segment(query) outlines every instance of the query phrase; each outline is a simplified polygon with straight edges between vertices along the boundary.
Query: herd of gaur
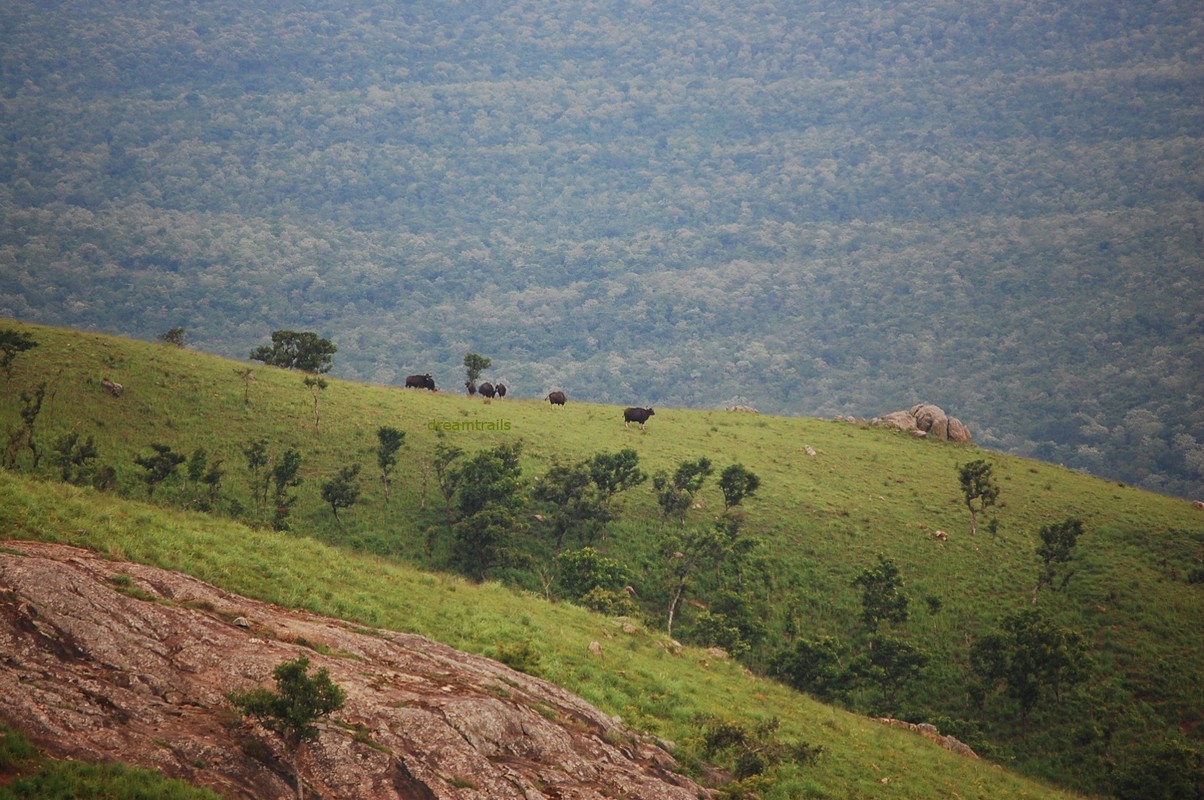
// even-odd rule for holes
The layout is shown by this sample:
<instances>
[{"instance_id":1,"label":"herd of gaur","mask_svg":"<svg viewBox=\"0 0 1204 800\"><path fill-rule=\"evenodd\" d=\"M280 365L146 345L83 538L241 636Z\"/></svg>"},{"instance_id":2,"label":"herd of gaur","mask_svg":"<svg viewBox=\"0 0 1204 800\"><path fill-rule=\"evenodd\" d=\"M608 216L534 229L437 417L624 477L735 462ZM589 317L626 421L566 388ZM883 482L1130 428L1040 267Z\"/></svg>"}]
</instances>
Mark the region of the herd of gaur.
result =
<instances>
[{"instance_id":1,"label":"herd of gaur","mask_svg":"<svg viewBox=\"0 0 1204 800\"><path fill-rule=\"evenodd\" d=\"M506 397L507 387L501 382L495 384L486 381L478 387L473 380L465 381L465 387L470 397L479 394L489 399ZM624 425L628 428L633 421L642 429L649 418L655 414L653 408L628 407L623 410ZM415 388L436 391L436 385L430 373L406 376L404 388ZM564 391L552 391L545 398L552 407L564 406L568 400Z\"/></svg>"}]
</instances>

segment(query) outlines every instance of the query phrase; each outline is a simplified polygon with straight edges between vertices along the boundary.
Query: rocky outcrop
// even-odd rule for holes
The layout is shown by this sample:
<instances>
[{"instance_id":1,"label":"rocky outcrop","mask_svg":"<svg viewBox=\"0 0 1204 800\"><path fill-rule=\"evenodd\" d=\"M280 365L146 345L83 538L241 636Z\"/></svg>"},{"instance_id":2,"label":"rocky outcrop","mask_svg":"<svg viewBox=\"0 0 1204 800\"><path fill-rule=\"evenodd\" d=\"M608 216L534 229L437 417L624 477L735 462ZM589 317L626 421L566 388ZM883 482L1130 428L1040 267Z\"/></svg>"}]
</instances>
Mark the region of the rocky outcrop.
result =
<instances>
[{"instance_id":1,"label":"rocky outcrop","mask_svg":"<svg viewBox=\"0 0 1204 800\"><path fill-rule=\"evenodd\" d=\"M888 726L910 731L918 734L932 741L945 749L963 756L977 760L978 756L970 747L954 737L949 735L942 735L936 727L928 723L910 723L905 721L889 718L879 718L878 721Z\"/></svg>"},{"instance_id":2,"label":"rocky outcrop","mask_svg":"<svg viewBox=\"0 0 1204 800\"><path fill-rule=\"evenodd\" d=\"M876 426L891 427L913 432L917 436L931 437L943 441L950 441L968 443L972 441L971 431L957 418L947 416L941 408L932 404L922 403L905 410L897 411L872 419L871 424Z\"/></svg>"},{"instance_id":3,"label":"rocky outcrop","mask_svg":"<svg viewBox=\"0 0 1204 800\"><path fill-rule=\"evenodd\" d=\"M972 443L972 435L968 427L958 419L954 417L948 417L948 440L960 443Z\"/></svg>"},{"instance_id":4,"label":"rocky outcrop","mask_svg":"<svg viewBox=\"0 0 1204 800\"><path fill-rule=\"evenodd\" d=\"M126 762L207 787L228 797L285 798L293 796L291 766L277 739L235 713L227 692L272 685L271 672L277 664L304 655L346 691L347 702L304 751L300 764L310 790L325 798L450 800L520 798L695 800L706 792L676 772L672 757L579 698L547 682L418 636L362 627L237 596L179 573L106 559L86 550L44 543L6 542L0 549L0 713L54 758Z\"/></svg>"}]
</instances>

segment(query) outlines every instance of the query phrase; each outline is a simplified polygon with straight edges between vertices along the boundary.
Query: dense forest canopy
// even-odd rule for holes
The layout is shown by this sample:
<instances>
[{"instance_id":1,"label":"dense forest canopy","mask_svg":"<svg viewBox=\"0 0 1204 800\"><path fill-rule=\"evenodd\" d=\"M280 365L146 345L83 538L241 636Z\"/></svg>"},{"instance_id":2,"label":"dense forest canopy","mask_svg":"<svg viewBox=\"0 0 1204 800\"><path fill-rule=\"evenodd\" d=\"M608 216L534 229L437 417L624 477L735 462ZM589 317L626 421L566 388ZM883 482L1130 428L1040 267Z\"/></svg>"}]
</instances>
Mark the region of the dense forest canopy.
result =
<instances>
[{"instance_id":1,"label":"dense forest canopy","mask_svg":"<svg viewBox=\"0 0 1204 800\"><path fill-rule=\"evenodd\" d=\"M244 358L276 329L313 330L338 345L332 375L388 384L430 370L441 386L455 386L465 351L485 352L515 394L540 397L552 388L604 403L714 407L740 401L777 414L871 416L930 400L969 423L979 444L1060 462L1170 494L1204 495L1204 146L1204 7L1187 0L1070 4L1036 0L872 3L488 2L338 3L22 2L0 7L0 316L148 338L182 325L193 348Z\"/></svg>"}]
</instances>

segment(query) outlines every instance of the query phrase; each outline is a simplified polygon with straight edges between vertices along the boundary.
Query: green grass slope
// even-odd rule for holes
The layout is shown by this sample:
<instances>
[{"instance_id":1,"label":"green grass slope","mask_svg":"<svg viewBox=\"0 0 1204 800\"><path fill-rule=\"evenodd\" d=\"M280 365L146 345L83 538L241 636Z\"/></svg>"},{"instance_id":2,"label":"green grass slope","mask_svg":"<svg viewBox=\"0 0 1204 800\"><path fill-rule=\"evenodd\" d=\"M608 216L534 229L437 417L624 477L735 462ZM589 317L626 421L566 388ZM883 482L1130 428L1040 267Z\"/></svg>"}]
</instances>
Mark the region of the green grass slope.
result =
<instances>
[{"instance_id":1,"label":"green grass slope","mask_svg":"<svg viewBox=\"0 0 1204 800\"><path fill-rule=\"evenodd\" d=\"M1190 504L1041 463L842 422L659 408L644 432L623 426L620 408L575 401L560 409L532 399L496 401L331 380L316 401L298 373L247 365L178 348L51 328L12 324L35 337L39 346L18 356L0 404L0 425L19 428L23 392L47 386L34 434L43 458L35 469L31 450L20 450L2 481L3 536L58 539L189 572L235 591L385 627L414 631L487 655L524 641L541 655L539 672L643 729L679 742L697 734L696 715L710 713L754 720L780 715L783 735L826 748L818 762L779 777L770 797L884 797L887 777L891 796L1042 797L1051 792L985 765L958 759L859 717L824 705L699 651L668 655L656 606L663 531L648 485L621 495L622 517L599 546L629 564L647 611L640 637L617 637L614 622L541 598L539 582L513 576L526 592L492 583L474 585L430 571L441 565L442 503L430 462L440 440L472 451L521 440L523 476L530 483L553 465L632 447L648 473L705 455L718 469L738 461L761 477L761 490L745 503L745 528L758 538L759 599L773 642L796 636L848 638L859 625L860 600L851 580L882 553L898 565L914 603L912 617L899 632L933 657L922 681L909 688L899 716L937 721L1006 766L1088 791L1115 789L1109 777L1133 771L1181 745L1199 751L1200 711L1204 706L1204 587L1188 580L1204 554L1204 514ZM965 686L969 646L1010 612L1027 608L1038 565L1035 549L1039 527L1074 515L1086 524L1067 587L1040 595L1039 608L1088 639L1095 665L1088 686L1038 710L1026 731L1007 712L978 720ZM161 442L186 455L202 447L226 468L217 515L171 512L63 485L30 482L28 475L52 477L51 444L67 432L94 437L100 461L117 471L117 494L142 501L148 494L133 459ZM286 534L224 518L251 515L244 447L261 438L302 455L302 482ZM995 532L972 535L957 481L957 466L980 457L992 461L1001 491ZM353 462L363 466L361 498L336 522L318 487ZM386 424L407 432L388 503L376 478L376 430ZM180 508L195 494L176 477L154 492L154 503ZM691 517L702 522L723 506L712 479ZM688 637L697 609L687 606L674 631ZM121 398L100 388L105 377L125 385ZM433 428L449 421L467 429L438 434ZM603 642L602 659L589 655L588 642Z\"/></svg>"},{"instance_id":2,"label":"green grass slope","mask_svg":"<svg viewBox=\"0 0 1204 800\"><path fill-rule=\"evenodd\" d=\"M770 681L755 678L735 664L690 648L673 653L664 637L643 629L622 636L615 622L564 604L550 604L494 584L474 585L457 578L432 574L383 559L359 555L302 537L250 530L231 521L161 509L61 484L38 482L0 471L0 521L6 537L51 540L92 547L113 557L174 568L240 593L390 629L420 633L471 651L487 653L506 642L529 641L541 653L540 672L604 708L629 716L628 722L667 738L692 736L697 713L744 721L780 716L782 736L824 747L824 753L815 763L783 776L770 797L877 797L889 786L891 797L928 798L936 796L1042 798L1071 796L1004 771L991 764L954 755L913 734L904 733L859 716L824 706ZM601 657L590 653L589 642L602 642Z\"/></svg>"}]
</instances>

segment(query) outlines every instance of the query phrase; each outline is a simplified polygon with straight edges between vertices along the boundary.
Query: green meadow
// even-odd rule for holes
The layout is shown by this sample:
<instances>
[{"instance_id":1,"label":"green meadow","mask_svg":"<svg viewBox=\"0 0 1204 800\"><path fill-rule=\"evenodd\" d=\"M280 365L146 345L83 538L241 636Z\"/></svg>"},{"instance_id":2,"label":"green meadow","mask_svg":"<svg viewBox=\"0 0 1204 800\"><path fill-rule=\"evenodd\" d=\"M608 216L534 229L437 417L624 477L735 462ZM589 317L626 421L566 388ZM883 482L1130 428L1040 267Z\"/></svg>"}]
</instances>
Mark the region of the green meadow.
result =
<instances>
[{"instance_id":1,"label":"green meadow","mask_svg":"<svg viewBox=\"0 0 1204 800\"><path fill-rule=\"evenodd\" d=\"M762 797L1050 797L1128 792L1144 775L1171 766L1178 779L1199 785L1200 715L1204 705L1204 586L1198 579L1204 557L1204 512L1182 500L1156 495L1052 465L846 422L659 407L644 431L622 424L622 409L570 395L563 409L541 400L547 388L514 386L504 401L465 397L460 375L435 375L441 391L429 392L327 379L325 389L306 387L301 374L159 344L14 323L38 344L15 358L0 404L0 421L12 442L33 391L46 387L33 429L37 449L12 447L0 477L0 531L4 538L60 541L181 571L236 592L373 626L420 633L466 650L506 659L525 648L539 657L524 666L674 746L686 769L699 769L700 719L720 718L751 726L777 717L781 739L823 748L817 759L771 769L757 787ZM453 445L470 454L517 443L526 489L554 466L631 448L648 475L705 456L716 466L683 523L663 519L648 481L617 496L618 517L592 545L625 566L640 610L621 620L559 600L553 588L554 552L538 539L540 507L531 501L523 509L526 560L493 571L477 583L448 571L449 536L435 462L438 447ZM970 648L1009 614L1031 608L1040 527L1073 517L1084 521L1065 587L1041 592L1036 606L1057 624L1083 635L1092 664L1085 682L1041 700L1025 725L1002 694L978 703L971 694ZM769 677L773 656L795 640L828 637L851 646L862 637L861 596L852 581L881 556L898 565L912 613L891 632L929 655L926 667L892 702L862 686L828 706ZM735 462L759 476L759 490L741 504L741 533L754 542L740 587L765 632L739 659L704 647L698 627L719 596L712 575L691 576L672 641L665 633L667 545L681 528L709 526L725 507L714 478ZM245 449L260 439L276 454L295 449L302 461L286 530L274 530L252 499ZM189 456L201 449L224 470L216 502L207 514L195 510L197 488L177 473L150 493L135 458L150 453L152 442ZM93 438L98 458L116 474L109 491L63 483L53 464L53 444L70 433ZM958 466L979 458L991 462L1000 494L973 534L958 480ZM871 720L871 713L933 723L974 747L985 760L969 760ZM346 466L359 464L359 497L336 518L319 489ZM377 465L377 430L384 425L406 432L387 501ZM101 388L105 378L124 385L119 398Z\"/></svg>"}]
</instances>

